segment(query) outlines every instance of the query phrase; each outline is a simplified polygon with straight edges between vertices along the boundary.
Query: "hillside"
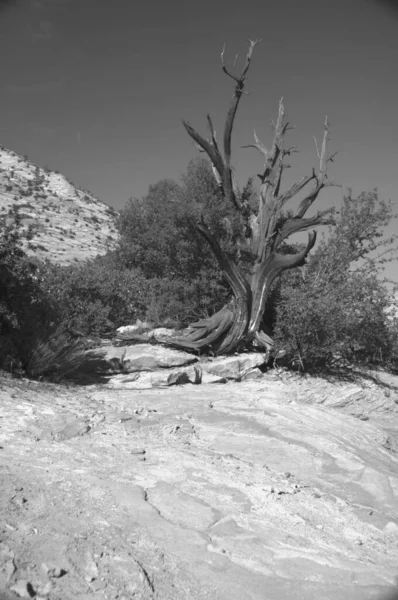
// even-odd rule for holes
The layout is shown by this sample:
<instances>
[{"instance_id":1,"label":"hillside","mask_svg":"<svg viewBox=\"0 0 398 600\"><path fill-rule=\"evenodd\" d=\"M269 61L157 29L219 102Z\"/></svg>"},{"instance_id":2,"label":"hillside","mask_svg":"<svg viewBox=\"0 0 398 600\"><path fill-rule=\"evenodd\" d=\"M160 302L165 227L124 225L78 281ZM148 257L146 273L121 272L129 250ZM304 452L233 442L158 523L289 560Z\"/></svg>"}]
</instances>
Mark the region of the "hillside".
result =
<instances>
[{"instance_id":1,"label":"hillside","mask_svg":"<svg viewBox=\"0 0 398 600\"><path fill-rule=\"evenodd\" d=\"M99 200L89 192L73 185L62 174L37 166L17 153L0 146L0 217L9 214L14 206L18 207L23 218L23 223L26 228L33 226L35 234L31 242L39 247L35 254L40 258L45 258L63 265L86 260L105 253L109 247L113 246L117 238L115 226L116 211Z\"/></svg>"}]
</instances>

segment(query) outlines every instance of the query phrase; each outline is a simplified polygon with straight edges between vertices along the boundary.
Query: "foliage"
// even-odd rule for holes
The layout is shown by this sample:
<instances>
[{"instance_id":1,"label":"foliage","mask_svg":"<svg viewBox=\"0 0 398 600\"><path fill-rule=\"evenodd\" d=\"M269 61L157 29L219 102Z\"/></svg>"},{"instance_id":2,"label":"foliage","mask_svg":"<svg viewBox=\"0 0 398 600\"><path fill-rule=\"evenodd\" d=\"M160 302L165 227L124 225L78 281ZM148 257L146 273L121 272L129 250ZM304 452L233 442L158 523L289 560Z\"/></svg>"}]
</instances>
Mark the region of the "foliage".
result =
<instances>
[{"instance_id":1,"label":"foliage","mask_svg":"<svg viewBox=\"0 0 398 600\"><path fill-rule=\"evenodd\" d=\"M151 291L148 318L162 320L166 319L177 320L182 323L208 315L221 307L230 293L207 243L197 231L196 224L202 218L210 224L222 247L235 258L239 259L239 240L242 228L240 219L221 193L208 162L200 160L191 162L179 185L172 180L163 180L150 187L148 194L143 199L131 199L120 215L118 225L120 244L116 254L119 264L127 268L139 269L147 280Z\"/></svg>"},{"instance_id":2,"label":"foliage","mask_svg":"<svg viewBox=\"0 0 398 600\"><path fill-rule=\"evenodd\" d=\"M18 209L14 209L10 216L2 220L0 226L0 367L12 369L21 369L27 364L33 344L41 331L45 329L52 318L52 311L41 289L37 273L38 268L34 261L27 256L24 249L24 242L29 245L32 235L31 231L24 232L22 221Z\"/></svg>"},{"instance_id":3,"label":"foliage","mask_svg":"<svg viewBox=\"0 0 398 600\"><path fill-rule=\"evenodd\" d=\"M393 328L397 325L388 315L388 310L391 305L391 294L380 276L384 263L392 259L394 238L383 239L383 230L393 217L391 205L378 199L377 192L373 191L353 198L350 193L345 197L337 224L328 237L322 240L302 271L294 270L283 275L277 301L275 332L275 340L279 348L283 348L301 368L308 369L329 366L337 359L346 359L361 362L387 362L393 359Z\"/></svg>"},{"instance_id":4,"label":"foliage","mask_svg":"<svg viewBox=\"0 0 398 600\"><path fill-rule=\"evenodd\" d=\"M82 356L85 349L84 341L72 335L65 324L61 323L58 327L53 330L48 332L47 336L43 336L38 337L33 347L29 360L26 365L26 374L31 377L49 377L53 380L59 380L75 372L82 362Z\"/></svg>"},{"instance_id":5,"label":"foliage","mask_svg":"<svg viewBox=\"0 0 398 600\"><path fill-rule=\"evenodd\" d=\"M61 267L48 262L41 269L41 286L47 296L56 307L60 321L68 323L71 330L85 336L101 336L108 335L120 326L145 316L148 294L148 284L139 269L132 269L120 268L113 253L81 264Z\"/></svg>"}]
</instances>

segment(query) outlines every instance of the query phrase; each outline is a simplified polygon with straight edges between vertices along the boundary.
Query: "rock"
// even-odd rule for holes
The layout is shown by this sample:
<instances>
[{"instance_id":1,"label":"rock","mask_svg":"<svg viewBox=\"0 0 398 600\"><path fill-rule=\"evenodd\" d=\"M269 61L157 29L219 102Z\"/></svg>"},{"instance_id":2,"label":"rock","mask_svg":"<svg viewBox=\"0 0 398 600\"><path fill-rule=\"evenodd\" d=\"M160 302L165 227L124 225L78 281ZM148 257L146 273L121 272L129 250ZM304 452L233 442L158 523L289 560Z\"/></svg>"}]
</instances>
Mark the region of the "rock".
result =
<instances>
[{"instance_id":1,"label":"rock","mask_svg":"<svg viewBox=\"0 0 398 600\"><path fill-rule=\"evenodd\" d=\"M158 369L162 369L188 365L198 361L196 356L188 353L158 346L147 344L137 344L133 346L110 346L91 350L86 353L87 359L87 364L83 364L79 370L83 372L112 373L131 373L145 371L155 371Z\"/></svg>"},{"instance_id":2,"label":"rock","mask_svg":"<svg viewBox=\"0 0 398 600\"><path fill-rule=\"evenodd\" d=\"M178 332L174 329L164 327L160 327L160 328L153 329L150 333L152 338L159 342L166 341L177 334Z\"/></svg>"},{"instance_id":3,"label":"rock","mask_svg":"<svg viewBox=\"0 0 398 600\"><path fill-rule=\"evenodd\" d=\"M138 389L150 389L156 387L165 387L190 383L193 384L199 384L202 380L202 372L199 365L184 367L179 367L172 369L167 369L150 372L138 372L125 375L117 375L108 379L108 384L113 388Z\"/></svg>"},{"instance_id":4,"label":"rock","mask_svg":"<svg viewBox=\"0 0 398 600\"><path fill-rule=\"evenodd\" d=\"M266 362L266 355L261 353L245 353L239 355L217 358L210 362L201 363L202 369L207 373L229 379L241 380L245 374L262 365Z\"/></svg>"},{"instance_id":5,"label":"rock","mask_svg":"<svg viewBox=\"0 0 398 600\"><path fill-rule=\"evenodd\" d=\"M61 430L55 434L55 438L58 442L65 441L74 437L82 435L86 433L90 430L90 426L82 420L76 420L66 425L66 426Z\"/></svg>"},{"instance_id":6,"label":"rock","mask_svg":"<svg viewBox=\"0 0 398 600\"><path fill-rule=\"evenodd\" d=\"M384 532L388 534L396 534L394 535L398 537L398 524L394 522L390 521L391 522L388 522L384 528Z\"/></svg>"},{"instance_id":7,"label":"rock","mask_svg":"<svg viewBox=\"0 0 398 600\"><path fill-rule=\"evenodd\" d=\"M227 383L227 379L225 377L203 371L202 374L202 383L205 384L223 383Z\"/></svg>"},{"instance_id":8,"label":"rock","mask_svg":"<svg viewBox=\"0 0 398 600\"><path fill-rule=\"evenodd\" d=\"M142 335L146 335L155 339L162 338L169 338L177 333L174 328L166 327L157 327L153 328L152 324L147 322L143 322L138 319L135 325L130 325L119 327L116 331L116 338L123 340L135 340L137 336Z\"/></svg>"},{"instance_id":9,"label":"rock","mask_svg":"<svg viewBox=\"0 0 398 600\"><path fill-rule=\"evenodd\" d=\"M42 569L46 576L50 578L59 578L66 574L67 570L62 568L58 565L51 563L42 563Z\"/></svg>"},{"instance_id":10,"label":"rock","mask_svg":"<svg viewBox=\"0 0 398 600\"><path fill-rule=\"evenodd\" d=\"M16 567L13 558L10 558L2 564L0 564L0 589L5 587L11 579L16 571Z\"/></svg>"},{"instance_id":11,"label":"rock","mask_svg":"<svg viewBox=\"0 0 398 600\"><path fill-rule=\"evenodd\" d=\"M116 338L121 339L127 340L132 339L138 334L142 334L143 332L147 332L152 329L149 323L138 320L135 325L120 326L116 331Z\"/></svg>"},{"instance_id":12,"label":"rock","mask_svg":"<svg viewBox=\"0 0 398 600\"><path fill-rule=\"evenodd\" d=\"M244 381L260 379L263 377L263 374L259 367L255 367L243 375L242 380Z\"/></svg>"},{"instance_id":13,"label":"rock","mask_svg":"<svg viewBox=\"0 0 398 600\"><path fill-rule=\"evenodd\" d=\"M143 344L130 347L126 347L124 356L121 362L124 372L149 371L153 371L160 368L167 368L181 366L195 362L199 359L191 354L158 346L154 346Z\"/></svg>"},{"instance_id":14,"label":"rock","mask_svg":"<svg viewBox=\"0 0 398 600\"><path fill-rule=\"evenodd\" d=\"M85 580L89 583L97 579L99 574L98 567L96 562L91 552L87 551L86 554L86 561L84 569L85 575Z\"/></svg>"},{"instance_id":15,"label":"rock","mask_svg":"<svg viewBox=\"0 0 398 600\"><path fill-rule=\"evenodd\" d=\"M10 590L14 592L19 596L23 598L30 598L34 596L35 594L31 584L27 581L22 579L17 581L15 585L10 588Z\"/></svg>"}]
</instances>

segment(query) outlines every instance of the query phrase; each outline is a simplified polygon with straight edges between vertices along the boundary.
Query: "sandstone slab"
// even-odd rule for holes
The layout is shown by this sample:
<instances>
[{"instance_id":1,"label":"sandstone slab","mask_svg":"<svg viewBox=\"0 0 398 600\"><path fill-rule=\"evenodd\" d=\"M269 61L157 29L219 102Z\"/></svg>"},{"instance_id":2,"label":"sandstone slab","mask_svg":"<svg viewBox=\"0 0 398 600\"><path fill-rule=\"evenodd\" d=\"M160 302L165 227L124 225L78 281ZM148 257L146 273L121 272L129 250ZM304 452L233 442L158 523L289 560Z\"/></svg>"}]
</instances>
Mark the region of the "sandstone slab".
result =
<instances>
[{"instance_id":1,"label":"sandstone slab","mask_svg":"<svg viewBox=\"0 0 398 600\"><path fill-rule=\"evenodd\" d=\"M205 372L228 379L240 380L251 370L264 364L267 359L265 354L259 353L244 353L238 355L216 358L211 361L201 363L202 368Z\"/></svg>"},{"instance_id":2,"label":"sandstone slab","mask_svg":"<svg viewBox=\"0 0 398 600\"><path fill-rule=\"evenodd\" d=\"M110 372L129 373L171 368L191 364L199 360L196 356L188 353L150 344L138 344L130 346L108 346L93 350L87 351L87 365L82 365L81 369L105 373Z\"/></svg>"}]
</instances>

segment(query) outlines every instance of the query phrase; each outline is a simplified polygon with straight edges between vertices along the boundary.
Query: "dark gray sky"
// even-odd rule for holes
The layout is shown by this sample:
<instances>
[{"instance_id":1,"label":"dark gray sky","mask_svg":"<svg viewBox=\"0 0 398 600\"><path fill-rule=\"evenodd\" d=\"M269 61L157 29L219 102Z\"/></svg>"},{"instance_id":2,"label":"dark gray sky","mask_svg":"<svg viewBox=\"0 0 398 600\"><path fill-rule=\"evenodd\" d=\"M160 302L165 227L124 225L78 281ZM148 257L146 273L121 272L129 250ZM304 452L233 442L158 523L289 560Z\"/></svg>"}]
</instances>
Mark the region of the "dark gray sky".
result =
<instances>
[{"instance_id":1,"label":"dark gray sky","mask_svg":"<svg viewBox=\"0 0 398 600\"><path fill-rule=\"evenodd\" d=\"M392 3L367 0L16 0L8 1L0 12L0 143L41 165L60 170L74 182L88 189L110 204L120 209L129 197L144 195L149 185L165 177L177 178L197 152L182 127L181 118L188 119L198 130L205 132L207 110L211 113L219 133L232 91L231 81L220 70L220 51L226 43L226 56L232 60L237 52L243 60L249 38L263 38L263 43L256 47L247 87L250 94L243 99L235 133L235 163L240 181L261 169L261 157L253 150L243 150L238 147L251 142L253 127L266 144L270 139L269 121L276 116L279 97L284 96L289 119L297 126L289 141L300 146L302 154L294 156L294 167L289 172L289 180L305 175L316 161L313 134L321 138L324 115L330 116L332 138L330 149L340 151L330 174L340 183L359 191L378 187L381 197L397 201L398 176L398 14L388 8ZM321 201L322 206L341 198L341 190L327 192Z\"/></svg>"}]
</instances>

